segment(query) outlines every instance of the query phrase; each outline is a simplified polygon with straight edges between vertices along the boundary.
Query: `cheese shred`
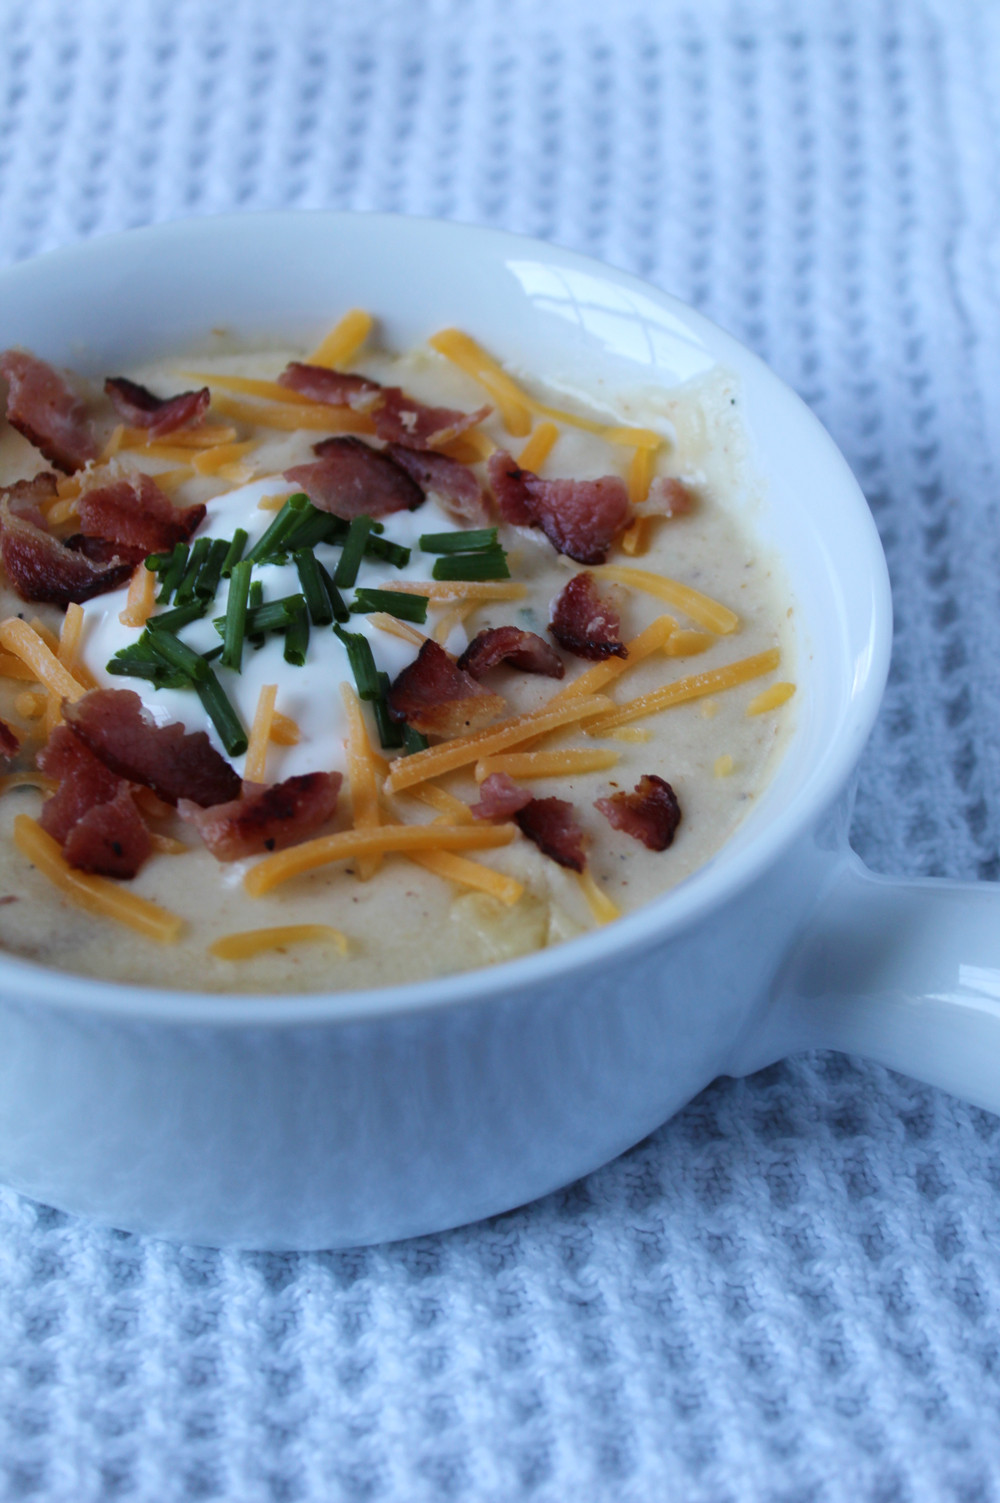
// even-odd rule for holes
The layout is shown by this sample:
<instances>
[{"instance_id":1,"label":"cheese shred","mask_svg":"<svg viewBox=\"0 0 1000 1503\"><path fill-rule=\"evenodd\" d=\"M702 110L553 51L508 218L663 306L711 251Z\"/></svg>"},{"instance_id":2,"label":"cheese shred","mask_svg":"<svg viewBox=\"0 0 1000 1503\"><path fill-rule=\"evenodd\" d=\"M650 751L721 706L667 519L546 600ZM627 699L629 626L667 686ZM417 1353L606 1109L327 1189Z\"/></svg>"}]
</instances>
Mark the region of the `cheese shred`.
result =
<instances>
[{"instance_id":1,"label":"cheese shred","mask_svg":"<svg viewBox=\"0 0 1000 1503\"><path fill-rule=\"evenodd\" d=\"M29 816L21 814L14 819L13 840L18 849L38 870L73 902L88 911L111 919L159 943L173 943L179 938L185 922L178 916L106 878L76 871L67 864L57 843Z\"/></svg>"},{"instance_id":2,"label":"cheese shred","mask_svg":"<svg viewBox=\"0 0 1000 1503\"><path fill-rule=\"evenodd\" d=\"M353 309L348 311L308 357L305 363L333 369L346 364L354 358L369 336L374 322L371 314L361 309Z\"/></svg>"},{"instance_id":3,"label":"cheese shred","mask_svg":"<svg viewBox=\"0 0 1000 1503\"><path fill-rule=\"evenodd\" d=\"M748 706L746 713L749 717L766 713L781 706L789 700L795 692L796 686L790 682L779 682L770 686L755 697Z\"/></svg>"},{"instance_id":4,"label":"cheese shred","mask_svg":"<svg viewBox=\"0 0 1000 1503\"><path fill-rule=\"evenodd\" d=\"M379 779L365 725L360 701L353 687L348 682L341 682L340 689L347 718L347 734L344 740L354 828L361 831L377 830L381 823L379 807ZM358 856L356 868L359 879L367 882L376 874L381 864L381 852Z\"/></svg>"},{"instance_id":5,"label":"cheese shred","mask_svg":"<svg viewBox=\"0 0 1000 1503\"><path fill-rule=\"evenodd\" d=\"M15 616L0 623L0 645L19 658L32 670L37 681L58 697L75 703L86 690L59 660L56 654L35 628Z\"/></svg>"},{"instance_id":6,"label":"cheese shred","mask_svg":"<svg viewBox=\"0 0 1000 1503\"><path fill-rule=\"evenodd\" d=\"M271 736L277 690L277 685L263 685L260 691L250 732L243 776L245 781L263 784L266 780L266 761L268 744Z\"/></svg>"},{"instance_id":7,"label":"cheese shred","mask_svg":"<svg viewBox=\"0 0 1000 1503\"><path fill-rule=\"evenodd\" d=\"M774 670L780 661L779 649L771 649L764 652L717 669L683 678L626 703L583 728L587 735L601 736L612 728L691 700L737 686Z\"/></svg>"},{"instance_id":8,"label":"cheese shred","mask_svg":"<svg viewBox=\"0 0 1000 1503\"><path fill-rule=\"evenodd\" d=\"M229 934L212 943L208 952L217 958L229 961L247 960L267 950L283 950L287 947L305 943L330 945L342 958L349 954L349 942L346 935L329 925L313 923L309 924L279 926Z\"/></svg>"},{"instance_id":9,"label":"cheese shred","mask_svg":"<svg viewBox=\"0 0 1000 1503\"><path fill-rule=\"evenodd\" d=\"M509 844L518 833L516 825L478 826L453 826L434 823L428 825L388 825L372 831L349 830L319 837L265 857L248 871L244 879L245 890L253 897L260 897L289 879L340 861L356 859L361 855L392 852L408 855L415 851L486 849Z\"/></svg>"},{"instance_id":10,"label":"cheese shred","mask_svg":"<svg viewBox=\"0 0 1000 1503\"><path fill-rule=\"evenodd\" d=\"M502 754L478 760L475 769L477 783L494 773L504 773L514 779L523 778L569 777L574 775L608 770L620 761L620 753L609 749L568 748L554 751L536 751Z\"/></svg>"},{"instance_id":11,"label":"cheese shred","mask_svg":"<svg viewBox=\"0 0 1000 1503\"><path fill-rule=\"evenodd\" d=\"M594 918L599 925L604 925L615 920L621 916L621 910L599 885L587 867L583 872L576 874L576 879L582 894Z\"/></svg>"},{"instance_id":12,"label":"cheese shred","mask_svg":"<svg viewBox=\"0 0 1000 1503\"><path fill-rule=\"evenodd\" d=\"M717 634L730 634L739 624L739 617L727 607L687 585L659 574L617 565L600 565L591 570L595 575L650 594L682 611L699 625Z\"/></svg>"},{"instance_id":13,"label":"cheese shred","mask_svg":"<svg viewBox=\"0 0 1000 1503\"><path fill-rule=\"evenodd\" d=\"M119 620L123 625L134 628L142 628L154 609L157 584L156 575L145 567L145 563L140 563L134 568L129 584L125 607L119 614Z\"/></svg>"},{"instance_id":14,"label":"cheese shred","mask_svg":"<svg viewBox=\"0 0 1000 1503\"><path fill-rule=\"evenodd\" d=\"M409 854L408 859L423 868L460 885L488 893L510 907L523 896L524 888L522 883L487 866L450 852L439 851Z\"/></svg>"}]
</instances>

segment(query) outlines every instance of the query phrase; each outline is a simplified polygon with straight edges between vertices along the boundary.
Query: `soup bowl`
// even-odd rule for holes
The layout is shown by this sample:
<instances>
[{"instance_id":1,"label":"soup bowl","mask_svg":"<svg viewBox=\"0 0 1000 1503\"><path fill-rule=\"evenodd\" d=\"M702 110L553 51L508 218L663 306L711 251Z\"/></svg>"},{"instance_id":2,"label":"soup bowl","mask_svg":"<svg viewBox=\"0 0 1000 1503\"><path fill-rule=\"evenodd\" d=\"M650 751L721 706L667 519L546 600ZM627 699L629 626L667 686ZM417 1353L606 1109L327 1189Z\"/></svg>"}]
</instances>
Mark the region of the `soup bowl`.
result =
<instances>
[{"instance_id":1,"label":"soup bowl","mask_svg":"<svg viewBox=\"0 0 1000 1503\"><path fill-rule=\"evenodd\" d=\"M679 886L617 922L555 947L485 969L382 990L276 995L210 994L82 979L11 956L0 957L0 1178L33 1198L128 1229L186 1241L261 1249L306 1249L372 1243L445 1229L523 1204L590 1171L641 1139L719 1074L744 1074L806 1047L855 1050L994 1110L1000 1108L1000 906L993 886L881 879L867 872L846 844L854 769L879 707L891 648L891 607L886 568L870 513L846 463L813 415L753 354L685 305L635 278L556 247L481 228L388 216L315 213L228 217L162 225L68 248L0 273L0 346L25 345L52 361L95 376L196 347L219 325L243 341L308 344L350 305L378 311L388 345L404 350L444 324L466 327L513 369L536 372L563 391L682 385L721 365L735 377L747 436L746 475L730 502L763 545L781 553L799 642L795 728L774 777L717 856Z\"/></svg>"}]
</instances>

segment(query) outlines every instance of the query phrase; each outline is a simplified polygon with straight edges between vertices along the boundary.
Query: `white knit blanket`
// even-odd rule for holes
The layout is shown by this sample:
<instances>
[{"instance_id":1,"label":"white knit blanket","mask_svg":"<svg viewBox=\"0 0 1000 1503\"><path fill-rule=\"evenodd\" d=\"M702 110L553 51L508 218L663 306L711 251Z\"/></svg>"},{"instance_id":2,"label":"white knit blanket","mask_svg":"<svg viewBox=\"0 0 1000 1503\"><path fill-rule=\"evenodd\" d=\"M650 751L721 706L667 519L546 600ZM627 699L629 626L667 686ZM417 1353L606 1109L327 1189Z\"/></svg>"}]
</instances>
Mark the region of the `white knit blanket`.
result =
<instances>
[{"instance_id":1,"label":"white knit blanket","mask_svg":"<svg viewBox=\"0 0 1000 1503\"><path fill-rule=\"evenodd\" d=\"M854 843L876 870L996 879L1000 873L1000 5L959 0L724 2L720 0L229 0L0 0L0 263L129 225L193 214L287 206L386 209L482 221L547 237L625 266L688 299L759 351L813 406L847 454L870 500L890 559L898 618L892 683L862 771ZM240 1256L177 1248L97 1228L0 1192L0 1498L75 1503L109 1499L376 1503L605 1503L983 1503L1000 1498L1000 1120L861 1062L826 1055L786 1063L746 1082L721 1081L625 1158L549 1200L481 1226L378 1250L301 1256Z\"/></svg>"}]
</instances>

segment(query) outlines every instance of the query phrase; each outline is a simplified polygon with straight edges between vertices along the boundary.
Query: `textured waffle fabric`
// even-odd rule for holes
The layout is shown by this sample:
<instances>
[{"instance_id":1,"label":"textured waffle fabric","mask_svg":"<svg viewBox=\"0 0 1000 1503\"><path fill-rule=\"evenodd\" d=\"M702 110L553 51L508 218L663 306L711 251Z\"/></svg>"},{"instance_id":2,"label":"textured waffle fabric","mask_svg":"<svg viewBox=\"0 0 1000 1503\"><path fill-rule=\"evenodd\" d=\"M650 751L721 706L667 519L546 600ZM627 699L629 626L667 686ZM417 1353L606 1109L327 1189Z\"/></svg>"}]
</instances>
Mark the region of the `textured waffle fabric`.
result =
<instances>
[{"instance_id":1,"label":"textured waffle fabric","mask_svg":"<svg viewBox=\"0 0 1000 1503\"><path fill-rule=\"evenodd\" d=\"M3 0L0 16L0 263L119 228L191 214L291 206L397 210L485 222L547 237L622 265L691 301L757 350L817 411L849 458L870 500L890 560L897 613L893 677L862 773L853 841L875 870L996 880L1000 866L1000 380L1000 132L1000 8L986 3L692 4L502 0L390 3ZM386 1249L308 1256L244 1256L180 1249L95 1228L2 1192L0 1207L0 1497L45 1500L439 1500L652 1503L891 1503L1000 1500L1000 1121L868 1064L826 1055L791 1061L745 1082L720 1081L642 1146L566 1192L485 1225Z\"/></svg>"}]
</instances>

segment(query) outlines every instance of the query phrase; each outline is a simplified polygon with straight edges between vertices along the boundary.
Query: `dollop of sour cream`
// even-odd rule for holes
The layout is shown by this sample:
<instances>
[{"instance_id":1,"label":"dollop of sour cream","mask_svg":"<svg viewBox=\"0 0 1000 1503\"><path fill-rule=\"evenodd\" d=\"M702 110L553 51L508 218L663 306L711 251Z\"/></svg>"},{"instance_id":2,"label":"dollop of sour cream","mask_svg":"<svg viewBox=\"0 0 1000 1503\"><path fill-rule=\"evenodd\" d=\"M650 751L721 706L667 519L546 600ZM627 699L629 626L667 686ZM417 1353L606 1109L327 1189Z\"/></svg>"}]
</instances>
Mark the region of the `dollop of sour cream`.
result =
<instances>
[{"instance_id":1,"label":"dollop of sour cream","mask_svg":"<svg viewBox=\"0 0 1000 1503\"><path fill-rule=\"evenodd\" d=\"M272 743L268 752L268 780L276 781L314 771L344 770L346 722L340 684L354 682L346 650L331 626L312 627L305 664L298 668L283 659L284 635L269 633L259 649L246 641L239 675L214 664L221 684L248 733L263 686L277 684L276 710L292 719L299 728L299 743L285 748ZM117 651L137 641L143 629L123 625L120 616L126 605L127 587L86 601L80 656L101 687L134 689L157 724L180 722L190 731L205 731L221 755L226 755L214 726L193 689L155 688L148 680L109 675L106 665ZM363 558L356 584L387 589L396 581L430 581L434 558L418 549L421 534L462 530L431 496L416 511L395 513L383 519L385 538L412 549L408 564L398 569L380 558ZM292 493L271 475L207 501L207 516L196 534L229 539L240 526L249 534L246 553L274 520L274 512L259 507L262 497ZM378 628L364 614L353 614L344 629L368 637L377 668L393 678L417 655L415 646ZM204 617L180 630L176 635L201 654L221 644L212 619L225 614L229 581L223 580ZM300 592L301 585L294 563L255 565L252 577L262 583L265 602ZM333 544L317 546L316 557L333 573L341 551ZM458 654L468 642L462 626L455 626L443 646ZM246 757L227 758L242 776ZM349 604L354 590L345 590L345 598ZM429 634L431 617L421 630Z\"/></svg>"}]
</instances>

